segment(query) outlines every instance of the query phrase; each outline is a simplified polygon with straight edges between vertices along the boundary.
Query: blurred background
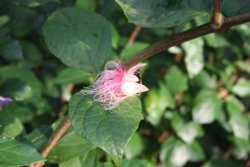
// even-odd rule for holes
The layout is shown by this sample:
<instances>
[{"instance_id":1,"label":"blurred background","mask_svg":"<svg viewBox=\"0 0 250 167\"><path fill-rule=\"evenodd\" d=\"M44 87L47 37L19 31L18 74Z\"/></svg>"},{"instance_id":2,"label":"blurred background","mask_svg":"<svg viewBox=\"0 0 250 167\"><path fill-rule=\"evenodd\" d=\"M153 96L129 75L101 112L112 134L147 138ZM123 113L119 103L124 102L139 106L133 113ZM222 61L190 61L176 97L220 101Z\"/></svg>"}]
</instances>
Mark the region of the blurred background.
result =
<instances>
[{"instance_id":1,"label":"blurred background","mask_svg":"<svg viewBox=\"0 0 250 167\"><path fill-rule=\"evenodd\" d=\"M139 128L128 144L125 154L127 160L131 159L126 166L165 166L170 167L174 166L197 167L250 167L250 144L249 140L250 124L250 24L248 23L192 40L171 48L147 60L147 66L142 70L143 82L150 90L140 96L143 106L144 119L140 124ZM34 135L40 134L39 140L35 141L35 145L39 149L47 142L52 130L61 120L67 112L67 103L71 95L94 82L95 76L80 70L70 68L65 65L49 52L45 44L41 29L44 22L50 14L59 8L74 6L101 14L109 21L112 34L112 53L107 60L126 60L139 51L164 38L210 21L212 15L202 14L187 22L168 28L146 28L129 23L120 6L112 0L0 0L0 95L14 99L12 103L0 112L0 136L15 137L21 136L34 142ZM50 155L48 166L77 166L75 160L69 157L57 159ZM111 162L110 158L100 150L96 161L103 162ZM59 151L68 152L67 149Z\"/></svg>"}]
</instances>

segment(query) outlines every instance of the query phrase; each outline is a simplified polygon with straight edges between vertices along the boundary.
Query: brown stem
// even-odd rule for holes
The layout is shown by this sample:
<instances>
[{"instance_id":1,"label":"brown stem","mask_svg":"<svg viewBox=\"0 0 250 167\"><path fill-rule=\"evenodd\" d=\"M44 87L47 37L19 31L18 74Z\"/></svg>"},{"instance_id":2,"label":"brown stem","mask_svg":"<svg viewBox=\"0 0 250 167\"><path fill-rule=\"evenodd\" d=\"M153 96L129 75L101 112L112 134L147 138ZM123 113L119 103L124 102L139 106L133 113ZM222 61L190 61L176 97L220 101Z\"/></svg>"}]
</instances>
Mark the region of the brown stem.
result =
<instances>
[{"instance_id":1,"label":"brown stem","mask_svg":"<svg viewBox=\"0 0 250 167\"><path fill-rule=\"evenodd\" d=\"M46 158L52 149L63 135L67 130L70 126L71 124L68 116L67 116L62 123L57 129L52 136L49 142L41 152L41 155L45 158ZM32 164L28 167L39 167L43 166L43 163L42 162L38 162L33 164Z\"/></svg>"},{"instance_id":2,"label":"brown stem","mask_svg":"<svg viewBox=\"0 0 250 167\"><path fill-rule=\"evenodd\" d=\"M223 17L221 13L221 0L214 0L214 8L213 23L211 24L212 26L212 28L217 29L218 29L222 26L223 22Z\"/></svg>"},{"instance_id":3,"label":"brown stem","mask_svg":"<svg viewBox=\"0 0 250 167\"><path fill-rule=\"evenodd\" d=\"M244 23L250 21L250 13L246 13L241 15L232 17L225 20L219 29L214 29L211 25L210 23L206 24L200 26L184 32L168 37L168 38L161 41L157 42L145 49L135 55L134 56L123 63L123 66L128 69L133 66L144 60L157 54L173 46L180 44L189 40L194 39L201 36L206 35L210 33L215 32L219 30L227 28Z\"/></svg>"},{"instance_id":4,"label":"brown stem","mask_svg":"<svg viewBox=\"0 0 250 167\"><path fill-rule=\"evenodd\" d=\"M141 29L141 27L140 26L136 26L133 31L129 38L127 45L131 45L135 40L139 33Z\"/></svg>"}]
</instances>

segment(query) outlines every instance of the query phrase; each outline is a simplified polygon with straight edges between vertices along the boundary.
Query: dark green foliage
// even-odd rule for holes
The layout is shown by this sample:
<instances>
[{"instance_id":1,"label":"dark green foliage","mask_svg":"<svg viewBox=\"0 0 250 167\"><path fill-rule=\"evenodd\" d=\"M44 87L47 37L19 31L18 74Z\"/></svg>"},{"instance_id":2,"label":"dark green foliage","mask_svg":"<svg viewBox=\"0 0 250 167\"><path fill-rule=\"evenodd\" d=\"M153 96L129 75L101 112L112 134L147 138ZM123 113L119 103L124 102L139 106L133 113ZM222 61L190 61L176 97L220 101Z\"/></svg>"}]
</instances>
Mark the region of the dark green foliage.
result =
<instances>
[{"instance_id":1,"label":"dark green foliage","mask_svg":"<svg viewBox=\"0 0 250 167\"><path fill-rule=\"evenodd\" d=\"M123 61L132 57L138 52L156 42L169 36L208 22L212 19L213 0L81 0L0 0L0 96L9 97L14 100L7 106L0 105L0 167L13 166L24 166L37 161L46 161L45 166L76 167L152 167L157 166L178 167L182 166L189 167L240 167L249 165L250 151L250 75L250 24L246 23L238 26L191 40L167 50L145 61L147 65L141 71L143 84L149 88L148 92L143 93L137 97L131 97L122 102L118 107L110 111L105 111L101 105L90 96L80 92L94 82L98 73L103 70L105 63L111 60ZM43 158L39 153L49 141L52 134L64 119L68 113L72 124L47 157ZM222 12L225 18L250 12L250 0L222 0ZM131 43L130 36L136 25L142 27L135 41Z\"/></svg>"}]
</instances>

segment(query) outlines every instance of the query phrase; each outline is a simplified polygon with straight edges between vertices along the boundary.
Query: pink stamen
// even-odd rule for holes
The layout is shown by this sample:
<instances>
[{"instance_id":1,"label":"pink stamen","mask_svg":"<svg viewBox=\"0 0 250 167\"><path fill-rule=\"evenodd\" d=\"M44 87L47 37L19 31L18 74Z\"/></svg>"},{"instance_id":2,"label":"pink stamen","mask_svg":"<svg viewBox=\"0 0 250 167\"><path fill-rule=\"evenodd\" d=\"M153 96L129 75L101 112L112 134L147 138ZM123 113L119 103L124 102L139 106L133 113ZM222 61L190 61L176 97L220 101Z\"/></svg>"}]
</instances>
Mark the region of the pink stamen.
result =
<instances>
[{"instance_id":1,"label":"pink stamen","mask_svg":"<svg viewBox=\"0 0 250 167\"><path fill-rule=\"evenodd\" d=\"M147 91L148 90L144 85L140 84L135 84L136 86L138 85L140 89L133 90L135 89L130 89L134 91L135 92L130 92L129 95L125 93L124 92L121 88L124 83L129 82L135 82L135 83L140 80L139 79L135 74L139 69L145 66L145 64L138 64L126 71L125 70L122 66L122 65L114 61L109 61L105 66L105 70L99 74L97 75L97 79L93 84L91 88L92 89L85 89L81 91L85 94L93 94L94 96L94 101L101 103L105 110L111 110L118 106L120 102L121 102L132 95L136 95L141 92Z\"/></svg>"}]
</instances>

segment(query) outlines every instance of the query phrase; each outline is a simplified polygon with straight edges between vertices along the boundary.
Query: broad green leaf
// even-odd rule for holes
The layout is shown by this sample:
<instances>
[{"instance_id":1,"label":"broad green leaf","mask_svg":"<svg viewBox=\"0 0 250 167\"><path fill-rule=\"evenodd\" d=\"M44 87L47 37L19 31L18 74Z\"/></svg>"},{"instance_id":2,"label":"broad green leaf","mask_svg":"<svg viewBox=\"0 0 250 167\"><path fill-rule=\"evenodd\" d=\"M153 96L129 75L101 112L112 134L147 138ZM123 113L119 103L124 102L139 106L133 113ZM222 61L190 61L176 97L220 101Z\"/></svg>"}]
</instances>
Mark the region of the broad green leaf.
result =
<instances>
[{"instance_id":1,"label":"broad green leaf","mask_svg":"<svg viewBox=\"0 0 250 167\"><path fill-rule=\"evenodd\" d=\"M232 91L237 95L241 97L246 97L250 96L250 80L242 80L244 81L239 81L233 86Z\"/></svg>"},{"instance_id":2,"label":"broad green leaf","mask_svg":"<svg viewBox=\"0 0 250 167\"><path fill-rule=\"evenodd\" d=\"M185 165L190 158L189 147L175 137L168 137L161 147L160 158L161 160L166 166L177 167Z\"/></svg>"},{"instance_id":3,"label":"broad green leaf","mask_svg":"<svg viewBox=\"0 0 250 167\"><path fill-rule=\"evenodd\" d=\"M198 124L194 122L189 122L191 123L187 123L182 126L183 127L177 130L176 131L178 135L179 136L187 143L189 143L193 141L196 137L201 137L204 133L204 132L201 126Z\"/></svg>"},{"instance_id":4,"label":"broad green leaf","mask_svg":"<svg viewBox=\"0 0 250 167\"><path fill-rule=\"evenodd\" d=\"M24 81L29 85L31 86L33 94L33 96L39 96L41 93L41 84L40 82L34 74L30 71L26 69L20 68L13 66L5 66L0 68L0 83L6 80L11 78L15 78L20 79Z\"/></svg>"},{"instance_id":5,"label":"broad green leaf","mask_svg":"<svg viewBox=\"0 0 250 167\"><path fill-rule=\"evenodd\" d=\"M37 25L31 20L40 16L38 14L37 12L39 12L30 8L20 6L16 6L12 4L11 9L16 12L14 12L12 13L9 25L11 29L11 34L16 37L24 37L28 35L31 31L35 29Z\"/></svg>"},{"instance_id":6,"label":"broad green leaf","mask_svg":"<svg viewBox=\"0 0 250 167\"><path fill-rule=\"evenodd\" d=\"M119 33L116 28L113 24L110 24L111 31L112 35L112 47L116 49L118 48L118 44L119 44L120 37Z\"/></svg>"},{"instance_id":7,"label":"broad green leaf","mask_svg":"<svg viewBox=\"0 0 250 167\"><path fill-rule=\"evenodd\" d=\"M20 134L23 130L23 126L19 119L16 117L12 115L7 111L3 111L5 112L0 112L0 137L14 137ZM0 163L1 165L1 160Z\"/></svg>"},{"instance_id":8,"label":"broad green leaf","mask_svg":"<svg viewBox=\"0 0 250 167\"><path fill-rule=\"evenodd\" d=\"M13 61L22 60L23 58L23 54L21 46L19 42L19 41L12 39L7 39L0 41L0 56L1 54L3 58L8 61Z\"/></svg>"},{"instance_id":9,"label":"broad green leaf","mask_svg":"<svg viewBox=\"0 0 250 167\"><path fill-rule=\"evenodd\" d=\"M85 139L77 135L76 135L73 131L68 133L62 138L60 140L52 150L49 155L48 158L48 159L50 162L59 163L67 161L74 158L78 156L82 156L86 154L91 150L95 148L94 146Z\"/></svg>"},{"instance_id":10,"label":"broad green leaf","mask_svg":"<svg viewBox=\"0 0 250 167\"><path fill-rule=\"evenodd\" d=\"M41 65L42 61L42 57L40 52L37 46L34 44L30 42L25 41L21 41L21 44L23 52L23 58L24 56L23 60L22 60L18 62L18 66L26 68L31 68L36 67L40 65Z\"/></svg>"},{"instance_id":11,"label":"broad green leaf","mask_svg":"<svg viewBox=\"0 0 250 167\"><path fill-rule=\"evenodd\" d=\"M10 105L8 105L6 110L11 112L14 116L18 117L22 123L26 123L32 121L32 120L36 114L33 110L34 110L34 109L30 107L30 103L22 103L25 101L19 101L21 102L10 103Z\"/></svg>"},{"instance_id":12,"label":"broad green leaf","mask_svg":"<svg viewBox=\"0 0 250 167\"><path fill-rule=\"evenodd\" d=\"M133 44L129 45L126 46L121 52L120 58L121 57L123 59L127 59L133 56L138 52L142 50L148 46L150 45L148 43L140 42L134 42Z\"/></svg>"},{"instance_id":13,"label":"broad green leaf","mask_svg":"<svg viewBox=\"0 0 250 167\"><path fill-rule=\"evenodd\" d=\"M231 147L233 148L233 154L239 159L247 159L248 155L249 150L250 152L250 144L248 138L247 140L245 139L240 138L236 137L231 137L230 140L233 144L235 146Z\"/></svg>"},{"instance_id":14,"label":"broad green leaf","mask_svg":"<svg viewBox=\"0 0 250 167\"><path fill-rule=\"evenodd\" d=\"M54 82L57 84L67 84L72 83L76 84L81 83L89 83L91 75L88 73L78 69L68 68L67 68L63 70L56 76L58 77L56 77Z\"/></svg>"},{"instance_id":15,"label":"broad green leaf","mask_svg":"<svg viewBox=\"0 0 250 167\"><path fill-rule=\"evenodd\" d=\"M125 151L125 155L127 159L131 159L141 154L145 146L143 140L141 136L136 133L135 133L130 140L127 145Z\"/></svg>"},{"instance_id":16,"label":"broad green leaf","mask_svg":"<svg viewBox=\"0 0 250 167\"><path fill-rule=\"evenodd\" d=\"M35 162L44 160L44 159L34 148L30 146L26 143L21 142L14 139L12 139L4 138L0 139L0 165L8 165L6 166L17 165L17 166L26 165Z\"/></svg>"},{"instance_id":17,"label":"broad green leaf","mask_svg":"<svg viewBox=\"0 0 250 167\"><path fill-rule=\"evenodd\" d=\"M223 0L222 3L222 10L223 14L227 17L236 15L245 13L250 12L250 1L246 0L239 0L235 1Z\"/></svg>"},{"instance_id":18,"label":"broad green leaf","mask_svg":"<svg viewBox=\"0 0 250 167\"><path fill-rule=\"evenodd\" d=\"M188 145L189 152L190 156L190 161L195 161L193 162L201 161L205 159L205 154L202 146L199 142L195 141L194 141Z\"/></svg>"},{"instance_id":19,"label":"broad green leaf","mask_svg":"<svg viewBox=\"0 0 250 167\"><path fill-rule=\"evenodd\" d=\"M177 66L173 65L166 74L164 78L171 93L175 95L176 94L184 91L188 89L188 87L187 78Z\"/></svg>"},{"instance_id":20,"label":"broad green leaf","mask_svg":"<svg viewBox=\"0 0 250 167\"><path fill-rule=\"evenodd\" d=\"M31 132L30 134L26 135L26 138L31 142L32 142L35 147L36 148L38 149L45 145L49 140L50 137L52 133L52 131L51 127L43 125L43 126L40 127Z\"/></svg>"},{"instance_id":21,"label":"broad green leaf","mask_svg":"<svg viewBox=\"0 0 250 167\"><path fill-rule=\"evenodd\" d=\"M250 68L249 64L243 61L237 61L237 66L241 69L245 71L249 74L250 74Z\"/></svg>"},{"instance_id":22,"label":"broad green leaf","mask_svg":"<svg viewBox=\"0 0 250 167\"><path fill-rule=\"evenodd\" d=\"M97 73L104 62L105 58L110 54L111 48L111 33L109 24L106 19L99 15L79 8L66 8L58 10L49 16L43 27L43 32L46 43L50 51L62 61L62 62L71 67L85 70L89 72L93 72Z\"/></svg>"},{"instance_id":23,"label":"broad green leaf","mask_svg":"<svg viewBox=\"0 0 250 167\"><path fill-rule=\"evenodd\" d=\"M132 160L123 160L122 166L120 167L153 167L153 165L149 162L145 160L134 159Z\"/></svg>"},{"instance_id":24,"label":"broad green leaf","mask_svg":"<svg viewBox=\"0 0 250 167\"><path fill-rule=\"evenodd\" d=\"M211 89L216 87L217 85L216 86L216 81L215 77L210 76L206 71L201 71L198 75L194 77L192 81L200 87L203 88L209 88Z\"/></svg>"},{"instance_id":25,"label":"broad green leaf","mask_svg":"<svg viewBox=\"0 0 250 167\"><path fill-rule=\"evenodd\" d=\"M175 103L173 98L170 92L165 84L161 83L160 84L159 83L160 87L159 89L151 89L145 98L145 107L148 114L146 119L151 123L154 125L158 125L160 122L163 114L166 108L173 108L175 107Z\"/></svg>"},{"instance_id":26,"label":"broad green leaf","mask_svg":"<svg viewBox=\"0 0 250 167\"><path fill-rule=\"evenodd\" d=\"M82 156L76 157L65 162L60 163L59 166L62 167L73 167L71 166L76 167L96 167L97 165L97 151L98 150L94 149L93 150L86 152L84 156Z\"/></svg>"},{"instance_id":27,"label":"broad green leaf","mask_svg":"<svg viewBox=\"0 0 250 167\"><path fill-rule=\"evenodd\" d=\"M132 136L138 127L140 121L143 117L141 111L141 105L139 99L135 98L129 98L121 103L119 106L111 111L105 111L102 106L98 103L93 101L93 97L78 93L73 96L70 101L69 108L69 112L72 125L75 132L88 140L95 145L101 148L108 153L120 156L124 153L124 149L129 140Z\"/></svg>"},{"instance_id":28,"label":"broad green leaf","mask_svg":"<svg viewBox=\"0 0 250 167\"><path fill-rule=\"evenodd\" d=\"M229 115L229 123L231 126L233 132L235 136L246 140L249 140L249 136L250 132L249 127L249 123L247 117L244 116L239 105L232 99L228 99L227 103L226 104L227 111Z\"/></svg>"},{"instance_id":29,"label":"broad green leaf","mask_svg":"<svg viewBox=\"0 0 250 167\"><path fill-rule=\"evenodd\" d=\"M0 94L6 97L10 97L15 100L17 101L21 101L31 97L32 95L32 88L24 81L19 79L11 78L12 79L7 79L0 87Z\"/></svg>"},{"instance_id":30,"label":"broad green leaf","mask_svg":"<svg viewBox=\"0 0 250 167\"><path fill-rule=\"evenodd\" d=\"M218 34L213 33L208 35L207 35L203 37L205 39L205 43L206 41L208 45L214 48L218 48L225 47L230 45L228 41L222 36Z\"/></svg>"},{"instance_id":31,"label":"broad green leaf","mask_svg":"<svg viewBox=\"0 0 250 167\"><path fill-rule=\"evenodd\" d=\"M179 25L188 21L192 19L196 16L204 15L209 14L205 11L211 9L212 1L207 0L203 1L195 0L183 1L177 0L179 1L167 0L132 0L134 1L128 0L115 0L120 6L123 10L129 22L142 26L147 27L170 27Z\"/></svg>"},{"instance_id":32,"label":"broad green leaf","mask_svg":"<svg viewBox=\"0 0 250 167\"><path fill-rule=\"evenodd\" d=\"M195 122L202 124L208 124L213 122L218 116L221 111L221 103L217 97L216 93L215 93L212 91L204 89L205 90L201 90L195 98L193 110L192 108L192 116Z\"/></svg>"},{"instance_id":33,"label":"broad green leaf","mask_svg":"<svg viewBox=\"0 0 250 167\"><path fill-rule=\"evenodd\" d=\"M170 120L172 126L175 132L185 143L191 143L195 138L200 137L204 134L204 132L202 128L198 123L192 122L188 122L183 119L179 114L175 113L174 113Z\"/></svg>"},{"instance_id":34,"label":"broad green leaf","mask_svg":"<svg viewBox=\"0 0 250 167\"><path fill-rule=\"evenodd\" d=\"M185 60L186 67L190 78L192 78L197 75L201 72L204 66L203 53L203 47L204 43L202 38L198 38L191 40L182 44L183 47L186 53Z\"/></svg>"}]
</instances>

